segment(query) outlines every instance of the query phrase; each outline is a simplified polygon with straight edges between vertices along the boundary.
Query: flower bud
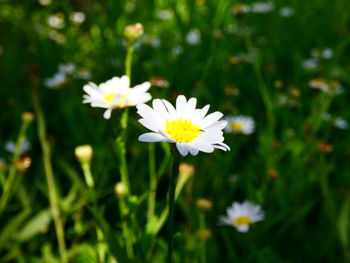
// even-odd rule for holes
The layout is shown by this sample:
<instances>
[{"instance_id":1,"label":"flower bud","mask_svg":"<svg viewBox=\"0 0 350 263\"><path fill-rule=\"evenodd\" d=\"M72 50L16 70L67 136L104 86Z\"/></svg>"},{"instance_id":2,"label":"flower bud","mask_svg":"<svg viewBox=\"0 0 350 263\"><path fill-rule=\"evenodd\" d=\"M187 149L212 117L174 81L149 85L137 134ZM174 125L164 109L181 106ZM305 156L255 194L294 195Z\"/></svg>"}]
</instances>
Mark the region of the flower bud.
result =
<instances>
[{"instance_id":1,"label":"flower bud","mask_svg":"<svg viewBox=\"0 0 350 263\"><path fill-rule=\"evenodd\" d=\"M199 200L198 198L196 204L200 211L205 212L211 210L212 206L213 206L212 201L208 200L209 199L200 198Z\"/></svg>"},{"instance_id":2,"label":"flower bud","mask_svg":"<svg viewBox=\"0 0 350 263\"><path fill-rule=\"evenodd\" d=\"M197 238L201 240L205 240L203 241L210 239L212 236L212 232L208 229L198 229L196 232Z\"/></svg>"},{"instance_id":3,"label":"flower bud","mask_svg":"<svg viewBox=\"0 0 350 263\"><path fill-rule=\"evenodd\" d=\"M89 145L80 145L82 146L77 146L75 149L75 155L77 159L81 162L89 162L91 160L93 153L92 147Z\"/></svg>"},{"instance_id":4,"label":"flower bud","mask_svg":"<svg viewBox=\"0 0 350 263\"><path fill-rule=\"evenodd\" d=\"M0 172L5 172L7 168L7 166L6 162L2 159L0 157Z\"/></svg>"},{"instance_id":5,"label":"flower bud","mask_svg":"<svg viewBox=\"0 0 350 263\"><path fill-rule=\"evenodd\" d=\"M195 169L193 165L186 163L181 163L179 166L179 171L181 175L189 176L190 177L194 175L195 171Z\"/></svg>"},{"instance_id":6,"label":"flower bud","mask_svg":"<svg viewBox=\"0 0 350 263\"><path fill-rule=\"evenodd\" d=\"M143 26L141 23L137 23L132 25L127 25L124 30L124 36L128 41L131 44L135 43L143 34L144 32Z\"/></svg>"},{"instance_id":7,"label":"flower bud","mask_svg":"<svg viewBox=\"0 0 350 263\"><path fill-rule=\"evenodd\" d=\"M30 157L26 156L16 160L15 165L17 170L23 172L29 168L32 162L32 159Z\"/></svg>"},{"instance_id":8,"label":"flower bud","mask_svg":"<svg viewBox=\"0 0 350 263\"><path fill-rule=\"evenodd\" d=\"M120 182L118 182L115 186L115 193L117 197L125 197L127 195L128 191L128 190L124 183Z\"/></svg>"},{"instance_id":9,"label":"flower bud","mask_svg":"<svg viewBox=\"0 0 350 263\"><path fill-rule=\"evenodd\" d=\"M27 122L31 122L34 118L34 114L30 112L26 112L22 113L22 120Z\"/></svg>"}]
</instances>

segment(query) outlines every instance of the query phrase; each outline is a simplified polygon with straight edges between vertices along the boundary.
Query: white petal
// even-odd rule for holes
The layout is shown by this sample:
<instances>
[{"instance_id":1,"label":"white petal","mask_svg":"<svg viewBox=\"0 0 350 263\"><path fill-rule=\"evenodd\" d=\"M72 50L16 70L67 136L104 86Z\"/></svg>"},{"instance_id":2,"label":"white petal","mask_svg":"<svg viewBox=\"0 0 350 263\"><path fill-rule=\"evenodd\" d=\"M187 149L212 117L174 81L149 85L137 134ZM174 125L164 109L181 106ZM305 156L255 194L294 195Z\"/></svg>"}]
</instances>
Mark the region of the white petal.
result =
<instances>
[{"instance_id":1,"label":"white petal","mask_svg":"<svg viewBox=\"0 0 350 263\"><path fill-rule=\"evenodd\" d=\"M109 119L111 117L112 109L108 109L104 112L103 116L105 119Z\"/></svg>"},{"instance_id":2,"label":"white petal","mask_svg":"<svg viewBox=\"0 0 350 263\"><path fill-rule=\"evenodd\" d=\"M157 133L145 133L141 135L140 135L138 139L140 140L138 141L145 142L155 142L166 141L167 139L163 136Z\"/></svg>"},{"instance_id":3,"label":"white petal","mask_svg":"<svg viewBox=\"0 0 350 263\"><path fill-rule=\"evenodd\" d=\"M203 129L210 126L211 125L215 122L219 120L223 115L221 112L216 112L212 113L205 117L200 123L201 128Z\"/></svg>"},{"instance_id":4,"label":"white petal","mask_svg":"<svg viewBox=\"0 0 350 263\"><path fill-rule=\"evenodd\" d=\"M188 153L189 152L187 147L186 144L177 142L176 145L176 146L178 150L182 156L186 156Z\"/></svg>"},{"instance_id":5,"label":"white petal","mask_svg":"<svg viewBox=\"0 0 350 263\"><path fill-rule=\"evenodd\" d=\"M157 122L153 120L149 119L139 119L138 121L145 127L152 131L157 132L159 129L160 124Z\"/></svg>"},{"instance_id":6,"label":"white petal","mask_svg":"<svg viewBox=\"0 0 350 263\"><path fill-rule=\"evenodd\" d=\"M166 120L168 117L168 113L166 108L163 102L159 99L154 99L156 100L153 100L152 104L154 111L158 113L162 118Z\"/></svg>"},{"instance_id":7,"label":"white petal","mask_svg":"<svg viewBox=\"0 0 350 263\"><path fill-rule=\"evenodd\" d=\"M208 111L210 107L210 105L207 105L201 109L196 109L194 112L192 119L193 122L196 123L200 122L204 117Z\"/></svg>"},{"instance_id":8,"label":"white petal","mask_svg":"<svg viewBox=\"0 0 350 263\"><path fill-rule=\"evenodd\" d=\"M187 107L187 103L186 99L184 95L180 95L177 97L176 104L176 110L181 118L183 118Z\"/></svg>"},{"instance_id":9,"label":"white petal","mask_svg":"<svg viewBox=\"0 0 350 263\"><path fill-rule=\"evenodd\" d=\"M144 83L137 85L136 86L132 88L132 91L136 94L145 93L151 86L150 82L144 82Z\"/></svg>"},{"instance_id":10,"label":"white petal","mask_svg":"<svg viewBox=\"0 0 350 263\"><path fill-rule=\"evenodd\" d=\"M237 231L242 232L248 232L249 228L249 225L243 225L241 226L236 226Z\"/></svg>"}]
</instances>

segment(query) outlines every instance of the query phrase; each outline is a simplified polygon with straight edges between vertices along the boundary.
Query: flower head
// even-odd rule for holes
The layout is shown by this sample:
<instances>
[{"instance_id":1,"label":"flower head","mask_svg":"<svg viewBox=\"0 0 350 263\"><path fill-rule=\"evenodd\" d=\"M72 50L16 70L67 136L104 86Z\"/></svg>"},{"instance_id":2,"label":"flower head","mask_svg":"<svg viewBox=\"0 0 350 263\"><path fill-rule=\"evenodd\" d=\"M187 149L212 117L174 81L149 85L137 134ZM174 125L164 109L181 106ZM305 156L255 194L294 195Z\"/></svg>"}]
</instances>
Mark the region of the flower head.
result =
<instances>
[{"instance_id":1,"label":"flower head","mask_svg":"<svg viewBox=\"0 0 350 263\"><path fill-rule=\"evenodd\" d=\"M149 101L151 99L151 95L146 92L150 87L152 85L148 82L145 82L132 88L129 87L130 83L128 76L122 76L121 78L115 77L103 83L98 86L94 83L90 82L82 88L88 94L83 96L83 103L90 103L92 107L98 107L107 109L103 115L105 119L109 119L111 115L112 109L123 108L127 107L132 106Z\"/></svg>"},{"instance_id":2,"label":"flower head","mask_svg":"<svg viewBox=\"0 0 350 263\"><path fill-rule=\"evenodd\" d=\"M153 131L153 132L142 134L138 139L143 142L158 142L162 141L174 143L182 156L186 156L189 152L193 155L197 155L199 151L210 153L216 148L226 151L231 149L225 144L222 130L227 125L227 121L220 120L223 114L219 112L215 112L205 116L209 109L209 104L201 109L196 109L197 99L191 98L187 101L184 95L179 95L176 101L176 109L172 104L165 100L157 99L153 100L153 108L145 104L141 104L137 106L138 114L143 118L138 121L145 127Z\"/></svg>"},{"instance_id":3,"label":"flower head","mask_svg":"<svg viewBox=\"0 0 350 263\"><path fill-rule=\"evenodd\" d=\"M246 135L254 133L255 125L253 118L249 117L241 116L229 116L225 118L227 120L228 124L225 129L226 132L233 133L241 133Z\"/></svg>"},{"instance_id":4,"label":"flower head","mask_svg":"<svg viewBox=\"0 0 350 263\"><path fill-rule=\"evenodd\" d=\"M250 224L264 220L264 213L259 205L255 205L248 201L244 201L243 203L233 202L232 206L227 209L227 215L218 217L221 224L226 224L234 226L239 232L248 232Z\"/></svg>"}]
</instances>

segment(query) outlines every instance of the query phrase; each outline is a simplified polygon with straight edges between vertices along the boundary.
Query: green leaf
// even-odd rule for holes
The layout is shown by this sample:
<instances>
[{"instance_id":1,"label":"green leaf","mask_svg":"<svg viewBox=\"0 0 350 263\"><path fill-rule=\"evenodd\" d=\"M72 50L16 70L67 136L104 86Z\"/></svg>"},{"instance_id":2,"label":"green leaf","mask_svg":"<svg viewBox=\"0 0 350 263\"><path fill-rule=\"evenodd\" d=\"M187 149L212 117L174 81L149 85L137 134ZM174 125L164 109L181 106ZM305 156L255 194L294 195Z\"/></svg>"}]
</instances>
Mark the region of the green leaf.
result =
<instances>
[{"instance_id":1,"label":"green leaf","mask_svg":"<svg viewBox=\"0 0 350 263\"><path fill-rule=\"evenodd\" d=\"M11 220L3 229L0 235L0 251L2 247L3 249L4 247L4 245L8 243L11 239L12 238L14 233L16 233L25 220L26 220L30 213L31 212L30 209L26 209L28 210L25 210L12 219Z\"/></svg>"},{"instance_id":2,"label":"green leaf","mask_svg":"<svg viewBox=\"0 0 350 263\"><path fill-rule=\"evenodd\" d=\"M29 221L19 232L14 235L14 239L20 242L24 242L29 240L36 235L40 233L46 228L48 227L52 220L52 215L49 207L46 209L41 211L29 220Z\"/></svg>"},{"instance_id":3,"label":"green leaf","mask_svg":"<svg viewBox=\"0 0 350 263\"><path fill-rule=\"evenodd\" d=\"M76 262L79 263L94 263L98 262L96 250L94 247L88 244L83 244L79 246L77 253L77 257Z\"/></svg>"}]
</instances>

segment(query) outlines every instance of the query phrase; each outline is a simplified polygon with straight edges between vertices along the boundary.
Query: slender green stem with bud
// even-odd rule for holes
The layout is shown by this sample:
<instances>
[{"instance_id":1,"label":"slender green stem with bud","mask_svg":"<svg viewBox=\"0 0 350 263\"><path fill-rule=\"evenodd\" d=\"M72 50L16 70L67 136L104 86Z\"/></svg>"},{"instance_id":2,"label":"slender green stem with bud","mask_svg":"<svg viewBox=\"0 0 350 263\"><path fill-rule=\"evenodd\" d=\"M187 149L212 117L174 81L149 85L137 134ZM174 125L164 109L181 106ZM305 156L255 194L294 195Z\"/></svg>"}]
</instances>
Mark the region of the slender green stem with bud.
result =
<instances>
[{"instance_id":1,"label":"slender green stem with bud","mask_svg":"<svg viewBox=\"0 0 350 263\"><path fill-rule=\"evenodd\" d=\"M66 246L64 234L64 229L62 221L60 215L59 202L59 198L57 193L53 170L51 160L51 156L50 145L47 139L46 127L44 115L40 104L38 92L35 86L32 90L32 98L37 118L38 134L41 145L43 156L44 168L48 186L49 193L49 197L50 205L55 227L57 236L60 254L61 259L61 263L68 263L68 259L66 250Z\"/></svg>"},{"instance_id":2,"label":"slender green stem with bud","mask_svg":"<svg viewBox=\"0 0 350 263\"><path fill-rule=\"evenodd\" d=\"M25 139L26 131L31 121L25 120L23 120L20 130L18 138L16 142L15 152L14 152L11 165L9 171L8 179L6 180L4 184L4 188L0 201L0 214L4 211L6 207L8 202L10 199L12 194L12 190L16 177L16 163L20 156L21 152L21 148L23 143Z\"/></svg>"}]
</instances>

